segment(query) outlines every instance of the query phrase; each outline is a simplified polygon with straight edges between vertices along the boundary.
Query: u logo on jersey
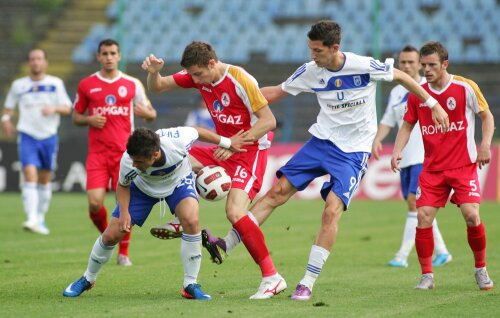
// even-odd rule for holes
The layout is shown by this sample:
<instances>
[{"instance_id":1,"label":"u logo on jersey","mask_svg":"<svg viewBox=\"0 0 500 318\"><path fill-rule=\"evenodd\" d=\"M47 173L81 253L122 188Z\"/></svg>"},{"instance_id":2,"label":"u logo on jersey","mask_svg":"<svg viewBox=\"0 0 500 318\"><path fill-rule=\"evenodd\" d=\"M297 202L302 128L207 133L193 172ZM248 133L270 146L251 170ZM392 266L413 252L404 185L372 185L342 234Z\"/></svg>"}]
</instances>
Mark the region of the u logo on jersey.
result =
<instances>
[{"instance_id":1,"label":"u logo on jersey","mask_svg":"<svg viewBox=\"0 0 500 318\"><path fill-rule=\"evenodd\" d=\"M113 95L107 95L105 99L106 104L109 105L115 105L116 103L116 97Z\"/></svg>"},{"instance_id":2,"label":"u logo on jersey","mask_svg":"<svg viewBox=\"0 0 500 318\"><path fill-rule=\"evenodd\" d=\"M223 111L224 107L220 101L219 100L215 100L212 106L215 111L215 112L219 113Z\"/></svg>"}]
</instances>

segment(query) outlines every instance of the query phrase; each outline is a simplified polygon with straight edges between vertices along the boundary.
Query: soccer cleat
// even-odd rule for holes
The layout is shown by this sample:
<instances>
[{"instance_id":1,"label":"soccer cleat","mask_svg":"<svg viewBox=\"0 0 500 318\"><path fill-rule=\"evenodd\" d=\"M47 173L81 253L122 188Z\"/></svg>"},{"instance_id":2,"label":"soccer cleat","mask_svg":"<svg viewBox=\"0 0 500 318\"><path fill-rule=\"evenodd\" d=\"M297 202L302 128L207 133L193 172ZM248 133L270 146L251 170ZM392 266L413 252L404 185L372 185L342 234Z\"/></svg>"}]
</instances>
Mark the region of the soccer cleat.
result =
<instances>
[{"instance_id":1,"label":"soccer cleat","mask_svg":"<svg viewBox=\"0 0 500 318\"><path fill-rule=\"evenodd\" d=\"M193 284L195 283L191 284L190 284L181 290L182 297L189 299L202 300L211 300L211 296L206 294L201 290L201 286L198 284Z\"/></svg>"},{"instance_id":2,"label":"soccer cleat","mask_svg":"<svg viewBox=\"0 0 500 318\"><path fill-rule=\"evenodd\" d=\"M206 229L203 229L201 233L202 233L202 244L210 254L211 260L215 263L220 265L227 257L226 249L226 245L225 241L221 238L216 237L212 236L210 232Z\"/></svg>"},{"instance_id":3,"label":"soccer cleat","mask_svg":"<svg viewBox=\"0 0 500 318\"><path fill-rule=\"evenodd\" d=\"M44 222L38 224L38 229L40 232L40 234L46 235L50 234L50 231L46 225L46 223Z\"/></svg>"},{"instance_id":4,"label":"soccer cleat","mask_svg":"<svg viewBox=\"0 0 500 318\"><path fill-rule=\"evenodd\" d=\"M155 237L161 239L167 240L172 239L179 238L182 236L183 230L182 226L179 221L177 217L175 219L167 223L155 226L150 229L150 233Z\"/></svg>"},{"instance_id":5,"label":"soccer cleat","mask_svg":"<svg viewBox=\"0 0 500 318\"><path fill-rule=\"evenodd\" d=\"M250 297L250 299L268 299L284 291L287 287L285 280L278 274L270 277L263 278L258 290L255 294Z\"/></svg>"},{"instance_id":6,"label":"soccer cleat","mask_svg":"<svg viewBox=\"0 0 500 318\"><path fill-rule=\"evenodd\" d=\"M437 267L442 266L452 261L452 255L448 253L437 254L432 263L433 268L434 267Z\"/></svg>"},{"instance_id":7,"label":"soccer cleat","mask_svg":"<svg viewBox=\"0 0 500 318\"><path fill-rule=\"evenodd\" d=\"M94 286L95 282L91 283L83 276L76 281L70 284L63 292L63 296L68 297L77 297L81 295L84 291L89 290Z\"/></svg>"},{"instance_id":8,"label":"soccer cleat","mask_svg":"<svg viewBox=\"0 0 500 318\"><path fill-rule=\"evenodd\" d=\"M434 289L435 287L434 278L432 273L428 273L430 274L423 274L419 283L415 288L416 289L425 290L430 289Z\"/></svg>"},{"instance_id":9,"label":"soccer cleat","mask_svg":"<svg viewBox=\"0 0 500 318\"><path fill-rule=\"evenodd\" d=\"M403 259L396 257L395 258L389 261L388 264L389 266L394 267L403 268L407 268L408 266L407 260L405 259Z\"/></svg>"},{"instance_id":10,"label":"soccer cleat","mask_svg":"<svg viewBox=\"0 0 500 318\"><path fill-rule=\"evenodd\" d=\"M311 291L309 288L302 284L298 284L294 293L291 297L292 300L309 300L311 297Z\"/></svg>"},{"instance_id":11,"label":"soccer cleat","mask_svg":"<svg viewBox=\"0 0 500 318\"><path fill-rule=\"evenodd\" d=\"M127 255L119 254L118 253L117 260L117 265L122 266L131 266L133 265L130 259Z\"/></svg>"},{"instance_id":12,"label":"soccer cleat","mask_svg":"<svg viewBox=\"0 0 500 318\"><path fill-rule=\"evenodd\" d=\"M50 232L46 226L42 226L39 224L35 222L24 221L22 225L23 229L24 229L31 232L44 235L48 235Z\"/></svg>"},{"instance_id":13,"label":"soccer cleat","mask_svg":"<svg viewBox=\"0 0 500 318\"><path fill-rule=\"evenodd\" d=\"M493 289L494 285L493 281L490 278L486 269L486 267L481 267L483 268L476 268L475 277L480 290L488 290Z\"/></svg>"}]
</instances>

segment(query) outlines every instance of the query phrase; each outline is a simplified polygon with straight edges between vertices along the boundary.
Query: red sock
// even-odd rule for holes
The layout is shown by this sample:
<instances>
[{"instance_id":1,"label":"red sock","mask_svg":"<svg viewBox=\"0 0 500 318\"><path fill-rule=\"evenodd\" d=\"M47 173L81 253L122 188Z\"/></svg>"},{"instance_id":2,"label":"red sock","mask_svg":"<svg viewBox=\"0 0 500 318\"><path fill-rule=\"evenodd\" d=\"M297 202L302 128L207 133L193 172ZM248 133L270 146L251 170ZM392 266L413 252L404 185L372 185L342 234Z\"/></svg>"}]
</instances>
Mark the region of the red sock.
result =
<instances>
[{"instance_id":1,"label":"red sock","mask_svg":"<svg viewBox=\"0 0 500 318\"><path fill-rule=\"evenodd\" d=\"M132 228L130 231L130 232L126 232L126 233L120 241L119 244L119 251L118 253L122 255L128 256L128 252L130 241L131 233Z\"/></svg>"},{"instance_id":2,"label":"red sock","mask_svg":"<svg viewBox=\"0 0 500 318\"><path fill-rule=\"evenodd\" d=\"M433 272L432 267L432 258L434 247L433 228L432 226L427 228L416 228L415 244L418 257L422 270L422 274L427 274Z\"/></svg>"},{"instance_id":3,"label":"red sock","mask_svg":"<svg viewBox=\"0 0 500 318\"><path fill-rule=\"evenodd\" d=\"M246 215L232 226L239 232L242 241L254 260L259 265L263 277L274 276L277 272L266 246L264 236L259 227L252 221L248 215Z\"/></svg>"},{"instance_id":4,"label":"red sock","mask_svg":"<svg viewBox=\"0 0 500 318\"><path fill-rule=\"evenodd\" d=\"M475 267L477 268L486 267L486 236L484 226L482 222L477 226L467 226L468 242L473 252L475 261Z\"/></svg>"},{"instance_id":5,"label":"red sock","mask_svg":"<svg viewBox=\"0 0 500 318\"><path fill-rule=\"evenodd\" d=\"M89 211L89 216L92 221L101 233L103 233L105 229L106 229L108 225L107 220L107 211L105 207L104 206L99 209L97 213L93 213Z\"/></svg>"}]
</instances>

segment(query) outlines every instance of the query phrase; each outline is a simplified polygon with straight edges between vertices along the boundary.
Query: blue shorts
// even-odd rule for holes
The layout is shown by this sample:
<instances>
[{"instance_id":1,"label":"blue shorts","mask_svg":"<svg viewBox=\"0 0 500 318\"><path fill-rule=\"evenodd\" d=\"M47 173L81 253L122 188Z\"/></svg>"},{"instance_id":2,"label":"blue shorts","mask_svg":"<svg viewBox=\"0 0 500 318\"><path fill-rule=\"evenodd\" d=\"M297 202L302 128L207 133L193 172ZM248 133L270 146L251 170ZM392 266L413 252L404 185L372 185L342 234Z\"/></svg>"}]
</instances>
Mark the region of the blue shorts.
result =
<instances>
[{"instance_id":1,"label":"blue shorts","mask_svg":"<svg viewBox=\"0 0 500 318\"><path fill-rule=\"evenodd\" d=\"M23 168L29 165L33 165L38 169L53 171L56 163L58 150L58 139L57 135L45 139L39 140L36 139L27 134L19 132L18 147L19 157Z\"/></svg>"},{"instance_id":2,"label":"blue shorts","mask_svg":"<svg viewBox=\"0 0 500 318\"><path fill-rule=\"evenodd\" d=\"M407 199L410 193L416 194L418 186L418 179L423 167L423 164L417 164L415 165L409 166L401 169L400 176L401 188L404 199Z\"/></svg>"},{"instance_id":3,"label":"blue shorts","mask_svg":"<svg viewBox=\"0 0 500 318\"><path fill-rule=\"evenodd\" d=\"M371 154L364 152L359 152L345 153L329 140L324 140L313 137L282 167L278 170L276 174L279 179L284 174L294 187L300 191L304 190L313 179L325 175L330 175L330 181L323 184L321 191L321 195L324 201L331 190L344 202L344 210L347 210L350 201L366 171L368 166L368 160Z\"/></svg>"},{"instance_id":4,"label":"blue shorts","mask_svg":"<svg viewBox=\"0 0 500 318\"><path fill-rule=\"evenodd\" d=\"M153 207L160 199L152 197L144 193L132 182L130 189L130 193L129 212L131 216L131 223L134 225L142 226L149 215ZM198 196L194 184L194 177L192 173L183 179L177 188L176 187L173 193L165 198L166 201L172 214L174 214L177 206L182 200L188 197L192 197L198 200ZM117 204L112 214L114 218L119 218L119 205Z\"/></svg>"}]
</instances>

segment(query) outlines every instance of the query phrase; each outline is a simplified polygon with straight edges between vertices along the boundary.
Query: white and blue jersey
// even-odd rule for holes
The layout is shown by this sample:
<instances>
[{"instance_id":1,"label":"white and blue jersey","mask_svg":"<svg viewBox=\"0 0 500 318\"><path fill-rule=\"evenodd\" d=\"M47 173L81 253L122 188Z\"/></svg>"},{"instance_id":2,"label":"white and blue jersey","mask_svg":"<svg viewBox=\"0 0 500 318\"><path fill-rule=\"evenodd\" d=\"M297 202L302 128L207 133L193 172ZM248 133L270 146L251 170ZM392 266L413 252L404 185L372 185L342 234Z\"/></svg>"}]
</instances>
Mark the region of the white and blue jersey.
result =
<instances>
[{"instance_id":1,"label":"white and blue jersey","mask_svg":"<svg viewBox=\"0 0 500 318\"><path fill-rule=\"evenodd\" d=\"M283 91L296 96L300 92L315 93L320 107L320 111L317 117L317 122L310 127L309 132L317 138L331 141L344 152L370 152L377 129L376 102L376 80L393 81L393 60L389 59L384 63L369 57L361 56L344 51L345 59L344 65L337 70L332 70L322 67L318 67L314 61L308 62L297 69L281 86Z\"/></svg>"},{"instance_id":2,"label":"white and blue jersey","mask_svg":"<svg viewBox=\"0 0 500 318\"><path fill-rule=\"evenodd\" d=\"M131 196L129 206L129 211L132 219L132 223L141 226L149 214L153 205L160 201L166 200L171 212L174 213L177 205L181 200L187 197L191 197L197 199L197 194L195 188L195 181L191 165L188 159L188 151L193 143L199 137L196 129L189 127L175 127L177 128L161 129L155 132L160 136L160 149L165 162L160 166L151 166L144 172L133 167L132 160L126 151L123 155L120 164L119 184L123 186L130 186ZM119 207L118 204L112 216L119 217Z\"/></svg>"}]
</instances>

